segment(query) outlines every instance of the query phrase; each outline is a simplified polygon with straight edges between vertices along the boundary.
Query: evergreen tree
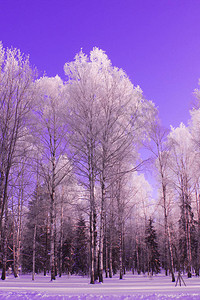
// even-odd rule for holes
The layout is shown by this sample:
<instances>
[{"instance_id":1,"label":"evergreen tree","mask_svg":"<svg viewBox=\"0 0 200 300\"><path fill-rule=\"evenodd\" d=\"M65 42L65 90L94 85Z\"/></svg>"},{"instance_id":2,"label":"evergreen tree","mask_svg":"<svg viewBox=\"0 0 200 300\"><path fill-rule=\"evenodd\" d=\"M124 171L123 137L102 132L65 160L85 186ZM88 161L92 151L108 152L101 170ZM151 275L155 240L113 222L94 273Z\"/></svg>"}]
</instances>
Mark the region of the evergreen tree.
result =
<instances>
[{"instance_id":1,"label":"evergreen tree","mask_svg":"<svg viewBox=\"0 0 200 300\"><path fill-rule=\"evenodd\" d=\"M62 250L62 254L63 264L62 262L63 269L62 271L69 275L73 273L74 257L74 237L75 233L73 229L73 225L72 220L69 216L68 218L66 218L63 225L64 227L64 240Z\"/></svg>"},{"instance_id":2,"label":"evergreen tree","mask_svg":"<svg viewBox=\"0 0 200 300\"><path fill-rule=\"evenodd\" d=\"M146 233L145 242L147 247L148 263L148 274L150 271L153 276L153 273L158 273L160 270L160 265L158 249L158 244L156 240L157 238L156 232L153 226L153 221L150 217L145 233Z\"/></svg>"},{"instance_id":3,"label":"evergreen tree","mask_svg":"<svg viewBox=\"0 0 200 300\"><path fill-rule=\"evenodd\" d=\"M40 272L44 269L44 275L46 275L46 270L49 269L49 254L48 256L50 244L49 242L50 238L49 237L50 233L49 226L50 228L49 221L49 202L47 196L47 194L43 191L43 187L39 187L38 190L39 190L38 195L39 200L37 205L36 196L36 192L30 201L29 200L27 219L27 225L26 230L24 236L23 259L22 264L24 272L31 272L33 267L32 264L33 248L33 244L34 230L35 224L37 225L36 238L36 256L35 261L36 259L35 269L36 273Z\"/></svg>"},{"instance_id":4,"label":"evergreen tree","mask_svg":"<svg viewBox=\"0 0 200 300\"><path fill-rule=\"evenodd\" d=\"M73 272L77 274L83 275L87 275L89 270L88 269L89 256L88 249L88 241L87 230L84 218L81 216L79 220L78 220L76 232L74 248L74 261Z\"/></svg>"},{"instance_id":5,"label":"evergreen tree","mask_svg":"<svg viewBox=\"0 0 200 300\"><path fill-rule=\"evenodd\" d=\"M179 259L180 271L184 271L185 267L188 274L188 278L192 278L192 267L197 270L196 271L197 275L199 271L195 268L197 267L197 238L195 225L193 211L192 213L192 208L189 200L185 197L187 201L183 202L181 206L181 216L179 220Z\"/></svg>"}]
</instances>

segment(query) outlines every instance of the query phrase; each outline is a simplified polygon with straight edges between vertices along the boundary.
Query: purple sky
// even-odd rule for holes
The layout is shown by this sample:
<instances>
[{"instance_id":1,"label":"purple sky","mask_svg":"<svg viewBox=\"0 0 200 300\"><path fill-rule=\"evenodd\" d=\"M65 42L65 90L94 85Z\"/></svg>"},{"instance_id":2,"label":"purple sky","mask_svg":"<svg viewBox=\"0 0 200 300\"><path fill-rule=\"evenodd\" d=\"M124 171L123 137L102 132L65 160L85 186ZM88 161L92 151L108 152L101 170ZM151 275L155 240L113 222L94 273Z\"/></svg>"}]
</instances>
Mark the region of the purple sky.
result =
<instances>
[{"instance_id":1,"label":"purple sky","mask_svg":"<svg viewBox=\"0 0 200 300\"><path fill-rule=\"evenodd\" d=\"M63 67L65 62L72 60L81 47L86 54L95 46L104 50L115 66L123 68L133 83L140 85L146 98L153 101L159 108L160 115L163 125L169 127L169 125L178 126L181 121L187 123L189 116L189 110L194 99L192 93L198 85L198 78L200 78L200 0L63 0L0 0L0 39L5 47L16 47L26 54L30 54L31 63L39 69L41 76L45 70L48 76L60 75L64 79Z\"/></svg>"}]
</instances>

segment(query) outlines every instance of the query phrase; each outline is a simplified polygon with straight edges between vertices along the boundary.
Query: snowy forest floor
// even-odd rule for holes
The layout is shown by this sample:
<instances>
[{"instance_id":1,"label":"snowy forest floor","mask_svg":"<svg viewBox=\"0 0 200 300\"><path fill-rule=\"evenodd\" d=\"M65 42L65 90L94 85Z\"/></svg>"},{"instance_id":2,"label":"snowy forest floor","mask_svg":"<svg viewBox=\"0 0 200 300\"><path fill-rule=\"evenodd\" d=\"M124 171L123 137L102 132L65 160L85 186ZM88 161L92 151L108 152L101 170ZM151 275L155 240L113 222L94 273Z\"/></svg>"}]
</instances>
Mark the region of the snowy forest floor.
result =
<instances>
[{"instance_id":1,"label":"snowy forest floor","mask_svg":"<svg viewBox=\"0 0 200 300\"><path fill-rule=\"evenodd\" d=\"M11 300L20 299L29 299L33 300L40 299L57 300L66 299L75 300L79 299L84 300L95 300L99 299L112 300L120 300L141 299L146 300L163 299L200 299L200 278L194 276L193 278L188 279L186 275L182 276L187 286L182 285L175 287L175 283L171 283L171 277L160 274L149 278L147 275L134 275L131 273L127 273L123 280L119 280L117 274L111 279L105 278L103 284L96 283L95 285L90 285L88 277L71 276L69 277L65 275L60 278L59 277L51 283L50 276L35 275L35 281L32 281L31 275L22 275L17 279L12 276L14 275L9 275L5 281L0 281L0 299L7 299Z\"/></svg>"}]
</instances>

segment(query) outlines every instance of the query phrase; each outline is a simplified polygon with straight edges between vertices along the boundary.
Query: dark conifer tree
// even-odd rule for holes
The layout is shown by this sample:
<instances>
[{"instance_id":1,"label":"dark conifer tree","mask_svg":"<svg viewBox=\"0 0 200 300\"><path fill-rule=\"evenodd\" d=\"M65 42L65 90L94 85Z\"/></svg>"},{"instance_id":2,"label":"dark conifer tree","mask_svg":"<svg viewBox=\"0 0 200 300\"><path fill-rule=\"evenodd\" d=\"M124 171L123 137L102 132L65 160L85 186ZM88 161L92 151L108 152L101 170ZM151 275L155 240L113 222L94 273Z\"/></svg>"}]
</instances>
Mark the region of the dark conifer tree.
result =
<instances>
[{"instance_id":1,"label":"dark conifer tree","mask_svg":"<svg viewBox=\"0 0 200 300\"><path fill-rule=\"evenodd\" d=\"M63 268L63 272L64 272L69 275L73 273L74 257L74 235L75 235L73 227L72 220L69 216L67 219L66 218L63 225L64 231L64 238L62 254L63 254L63 262L62 264Z\"/></svg>"},{"instance_id":2,"label":"dark conifer tree","mask_svg":"<svg viewBox=\"0 0 200 300\"><path fill-rule=\"evenodd\" d=\"M196 225L196 223L193 219L193 215L192 217L192 222L190 230L191 238L191 244L192 260L192 265L195 271L196 276L199 276L199 267L198 267L199 265L197 252L198 250L198 244L197 229L195 225Z\"/></svg>"},{"instance_id":3,"label":"dark conifer tree","mask_svg":"<svg viewBox=\"0 0 200 300\"><path fill-rule=\"evenodd\" d=\"M185 267L188 274L188 278L192 278L192 267L194 267L196 273L198 276L199 271L197 265L198 267L197 258L197 237L194 218L194 215L192 211L192 208L188 200L184 203L181 206L181 216L179 220L179 269L184 272Z\"/></svg>"},{"instance_id":4,"label":"dark conifer tree","mask_svg":"<svg viewBox=\"0 0 200 300\"><path fill-rule=\"evenodd\" d=\"M153 274L154 273L159 273L160 269L160 265L158 249L157 237L156 232L153 226L153 220L150 218L147 225L145 233L146 233L145 242L147 247L148 263L148 272L151 272L152 276Z\"/></svg>"},{"instance_id":5,"label":"dark conifer tree","mask_svg":"<svg viewBox=\"0 0 200 300\"><path fill-rule=\"evenodd\" d=\"M36 260L35 269L36 273L44 271L45 276L46 274L46 270L49 269L49 246L50 248L49 239L50 232L49 229L49 203L48 198L45 192L43 187L38 187L39 191L38 196L39 200L37 205L36 197L35 193L32 198L29 202L28 209L26 229L24 234L24 238L22 255L23 257L22 262L23 272L31 272L32 270L33 241L35 224L37 224L36 239Z\"/></svg>"},{"instance_id":6,"label":"dark conifer tree","mask_svg":"<svg viewBox=\"0 0 200 300\"><path fill-rule=\"evenodd\" d=\"M73 272L80 275L87 275L89 270L88 267L89 260L88 245L88 239L87 230L84 218L81 216L77 224L76 235L75 233L74 252L74 259Z\"/></svg>"}]
</instances>

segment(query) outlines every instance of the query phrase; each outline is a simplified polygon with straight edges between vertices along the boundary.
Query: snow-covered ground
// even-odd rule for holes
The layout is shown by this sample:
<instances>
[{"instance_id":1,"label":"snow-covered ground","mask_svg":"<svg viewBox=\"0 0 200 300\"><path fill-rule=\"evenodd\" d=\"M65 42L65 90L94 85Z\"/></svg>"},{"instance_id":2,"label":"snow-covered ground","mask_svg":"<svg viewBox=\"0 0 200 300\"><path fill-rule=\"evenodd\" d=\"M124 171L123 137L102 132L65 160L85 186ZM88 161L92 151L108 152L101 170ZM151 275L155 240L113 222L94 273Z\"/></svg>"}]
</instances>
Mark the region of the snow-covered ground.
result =
<instances>
[{"instance_id":1,"label":"snow-covered ground","mask_svg":"<svg viewBox=\"0 0 200 300\"><path fill-rule=\"evenodd\" d=\"M73 276L69 277L65 275L61 278L58 277L55 281L51 282L50 280L50 276L45 277L41 275L36 275L35 281L31 281L31 275L22 275L16 279L11 275L4 281L0 281L0 299L7 299L11 300L20 299L34 299L32 300L41 299L60 300L68 299L75 300L79 299L84 300L95 300L99 299L112 300L120 300L141 299L146 300L163 299L200 299L200 278L196 277L189 279L185 276L183 276L186 286L175 286L175 283L171 283L171 278L161 274L151 277L140 275L140 276L129 273L125 275L123 280L119 280L117 275L111 279L105 279L103 284L90 285L88 277Z\"/></svg>"}]
</instances>

